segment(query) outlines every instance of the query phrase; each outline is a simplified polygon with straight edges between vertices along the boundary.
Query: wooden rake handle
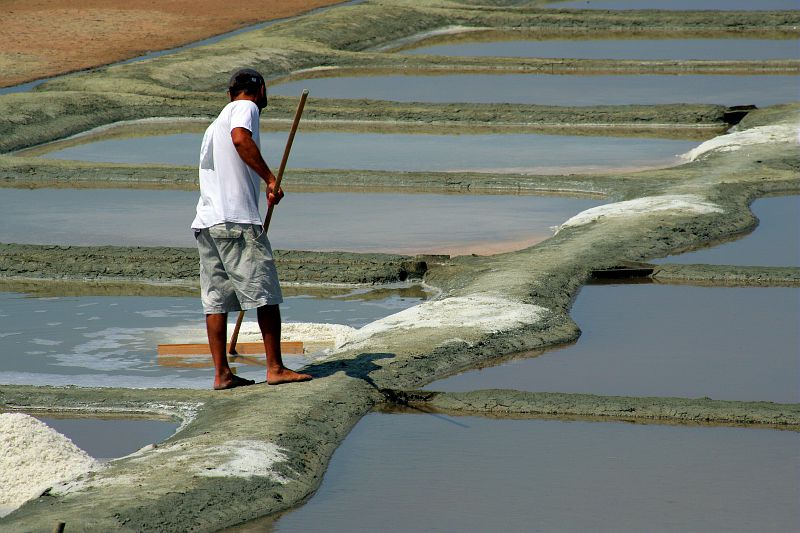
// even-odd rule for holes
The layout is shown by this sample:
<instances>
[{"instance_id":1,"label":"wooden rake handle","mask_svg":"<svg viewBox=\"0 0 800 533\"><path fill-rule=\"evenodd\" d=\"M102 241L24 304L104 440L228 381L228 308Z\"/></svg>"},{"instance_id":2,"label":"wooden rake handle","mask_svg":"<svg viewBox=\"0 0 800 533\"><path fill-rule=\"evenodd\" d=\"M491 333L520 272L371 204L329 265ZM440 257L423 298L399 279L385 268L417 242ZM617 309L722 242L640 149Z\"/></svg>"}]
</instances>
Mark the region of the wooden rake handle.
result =
<instances>
[{"instance_id":1,"label":"wooden rake handle","mask_svg":"<svg viewBox=\"0 0 800 533\"><path fill-rule=\"evenodd\" d=\"M300 99L289 134L274 186L273 190L277 192L280 186L295 136L309 92L307 89L303 89ZM244 316L244 312L242 309L238 315L236 323L230 340L228 352L232 355L236 355L236 346L240 329ZM268 207L263 226L263 233L267 232L270 224L274 208L274 205L268 202ZM269 192L267 188L267 197Z\"/></svg>"}]
</instances>

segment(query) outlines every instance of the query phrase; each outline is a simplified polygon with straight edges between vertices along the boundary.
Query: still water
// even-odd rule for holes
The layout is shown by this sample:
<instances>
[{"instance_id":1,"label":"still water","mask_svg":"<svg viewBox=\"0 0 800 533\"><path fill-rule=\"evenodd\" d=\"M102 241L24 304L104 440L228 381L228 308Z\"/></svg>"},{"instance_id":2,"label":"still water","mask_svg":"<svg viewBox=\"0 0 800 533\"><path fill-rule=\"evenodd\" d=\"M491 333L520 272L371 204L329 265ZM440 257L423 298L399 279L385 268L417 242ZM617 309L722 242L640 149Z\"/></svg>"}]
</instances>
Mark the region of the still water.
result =
<instances>
[{"instance_id":1,"label":"still water","mask_svg":"<svg viewBox=\"0 0 800 533\"><path fill-rule=\"evenodd\" d=\"M439 253L453 254L488 253L524 248L552 236L551 229L581 211L602 204L602 200L543 196L358 193L293 193L287 180L287 195L275 210L269 233L274 249L337 250L360 252ZM196 246L190 227L200 193L189 191L115 189L1 189L0 194L0 241L37 244L176 246Z\"/></svg>"},{"instance_id":2,"label":"still water","mask_svg":"<svg viewBox=\"0 0 800 533\"><path fill-rule=\"evenodd\" d=\"M548 351L536 357L514 359L496 366L466 372L428 385L429 390L456 391L501 388L540 392L588 393L602 395L679 397L790 403L800 402L800 351L800 331L800 288L711 288L684 286L639 285L584 286L570 313L583 332L576 344L562 349Z\"/></svg>"},{"instance_id":3,"label":"still water","mask_svg":"<svg viewBox=\"0 0 800 533\"><path fill-rule=\"evenodd\" d=\"M773 59L800 59L800 42L796 40L735 39L603 39L599 40L513 40L478 42L467 42L426 46L416 47L401 53L414 55L425 54L451 56L484 57L489 56L512 57L567 58L603 59L678 60L750 60ZM469 38L467 34L459 38Z\"/></svg>"},{"instance_id":4,"label":"still water","mask_svg":"<svg viewBox=\"0 0 800 533\"><path fill-rule=\"evenodd\" d=\"M760 0L756 1L750 0L575 0L573 1L557 1L546 4L544 7L578 9L650 9L673 10L726 10L751 11L798 10L800 6L797 0Z\"/></svg>"},{"instance_id":5,"label":"still water","mask_svg":"<svg viewBox=\"0 0 800 533\"><path fill-rule=\"evenodd\" d=\"M681 427L544 420L497 420L468 417L374 413L361 420L333 456L319 491L303 506L282 516L272 525L257 522L231 531L321 532L326 531L450 531L457 532L500 531L509 532L554 531L687 531L772 532L797 531L800 527L797 505L799 500L800 434L761 429Z\"/></svg>"},{"instance_id":6,"label":"still water","mask_svg":"<svg viewBox=\"0 0 800 533\"><path fill-rule=\"evenodd\" d=\"M753 104L759 107L800 100L800 77L787 75L758 76L754 75L596 75L589 76L534 74L463 74L459 75L420 76L379 75L375 76L348 76L308 79L270 87L271 94L295 96L306 87L315 98L361 98L410 102L424 102L505 103L571 106L644 104L708 103L732 106Z\"/></svg>"},{"instance_id":7,"label":"still water","mask_svg":"<svg viewBox=\"0 0 800 533\"><path fill-rule=\"evenodd\" d=\"M360 134L321 132L301 133L297 137L291 153L291 166L298 168L317 168L412 171L480 171L560 174L667 166L680 163L678 156L697 146L696 141L625 137L543 135L535 134L446 135L381 134ZM186 133L99 141L82 144L47 153L43 158L135 164L198 165L202 135ZM262 136L262 150L268 162L277 167L286 139L286 132L265 132Z\"/></svg>"},{"instance_id":8,"label":"still water","mask_svg":"<svg viewBox=\"0 0 800 533\"><path fill-rule=\"evenodd\" d=\"M753 232L737 240L713 247L660 259L657 263L703 264L724 264L729 265L783 267L789 266L800 267L800 195L758 199L752 203L751 210L760 222Z\"/></svg>"},{"instance_id":9,"label":"still water","mask_svg":"<svg viewBox=\"0 0 800 533\"><path fill-rule=\"evenodd\" d=\"M178 429L178 424L171 421L123 418L55 418L51 415L43 416L36 415L38 419L69 438L74 444L96 459L107 460L125 456L134 452L147 445L161 442L173 434Z\"/></svg>"},{"instance_id":10,"label":"still water","mask_svg":"<svg viewBox=\"0 0 800 533\"><path fill-rule=\"evenodd\" d=\"M213 377L209 357L186 359L157 357L156 346L162 343L206 343L204 318L199 298L94 296L74 297L34 297L12 292L0 292L0 383L16 384L102 386L111 387L135 387L208 388ZM325 298L307 295L285 297L281 310L283 322L307 322L341 324L357 327L420 303L421 296L402 291L372 295L362 290ZM233 362L238 375L263 382L265 370L263 366ZM285 355L285 363L294 369L307 364L314 355ZM247 330L255 320L255 313L246 314L243 330Z\"/></svg>"}]
</instances>

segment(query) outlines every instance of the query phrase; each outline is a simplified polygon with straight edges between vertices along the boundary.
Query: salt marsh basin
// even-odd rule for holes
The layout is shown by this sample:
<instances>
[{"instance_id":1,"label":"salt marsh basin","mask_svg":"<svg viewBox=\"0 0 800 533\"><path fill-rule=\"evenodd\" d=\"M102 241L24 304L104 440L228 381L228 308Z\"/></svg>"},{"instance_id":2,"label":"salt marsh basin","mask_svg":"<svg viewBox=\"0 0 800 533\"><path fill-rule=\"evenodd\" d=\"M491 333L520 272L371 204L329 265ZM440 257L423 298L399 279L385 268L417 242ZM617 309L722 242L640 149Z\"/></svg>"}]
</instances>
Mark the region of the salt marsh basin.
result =
<instances>
[{"instance_id":1,"label":"salt marsh basin","mask_svg":"<svg viewBox=\"0 0 800 533\"><path fill-rule=\"evenodd\" d=\"M571 312L583 332L575 345L515 359L504 363L456 375L428 385L429 390L462 391L485 389L511 389L531 391L551 391L632 396L707 397L716 399L792 403L800 401L797 378L800 371L799 338L796 325L800 322L800 288L718 288L652 285L604 285L583 287Z\"/></svg>"},{"instance_id":2,"label":"salt marsh basin","mask_svg":"<svg viewBox=\"0 0 800 533\"><path fill-rule=\"evenodd\" d=\"M300 132L291 155L291 166L301 168L348 169L410 171L477 171L561 174L580 172L606 172L670 166L682 162L678 156L697 146L697 141L646 138L523 134L429 135L395 134L364 134L329 132ZM197 165L201 134L181 134L135 137L124 139L102 140L100 135L93 136L84 143L59 149L57 144L42 149L53 148L42 156L51 159L133 164ZM285 132L263 132L262 149L269 162L277 160L286 140Z\"/></svg>"},{"instance_id":3,"label":"salt marsh basin","mask_svg":"<svg viewBox=\"0 0 800 533\"><path fill-rule=\"evenodd\" d=\"M757 199L751 207L755 216L759 219L759 223L753 232L733 241L691 252L670 256L656 262L661 263L745 265L753 265L777 267L786 266L800 267L800 195Z\"/></svg>"},{"instance_id":4,"label":"salt marsh basin","mask_svg":"<svg viewBox=\"0 0 800 533\"><path fill-rule=\"evenodd\" d=\"M278 208L279 212L270 228L270 239L274 249L361 251L403 253L444 253L454 255L506 251L527 247L552 235L552 228L580 211L604 203L598 199L549 196L365 193L293 193L287 183L288 194ZM38 189L34 190L4 189L0 197L0 242L22 242L30 244L98 245L107 244L150 246L197 246L189 228L199 196L198 192L180 191L101 189L84 190ZM39 205L39 211L32 213L27 205ZM84 223L88 218L94 221L90 228Z\"/></svg>"},{"instance_id":5,"label":"salt marsh basin","mask_svg":"<svg viewBox=\"0 0 800 533\"><path fill-rule=\"evenodd\" d=\"M156 357L156 346L161 343L206 342L202 311L198 297L158 297L56 296L38 297L10 292L0 292L0 318L3 324L0 340L0 383L130 387L207 388L210 375L210 361L208 357L173 359ZM291 323L339 324L356 328L423 301L424 291L409 292L401 287L389 287L372 294L368 289L340 289L327 297L316 296L306 290L289 288L290 293L281 307L282 317L291 337ZM263 381L264 365L233 360L232 365L240 376ZM306 355L286 355L286 362L292 369L311 363L317 354L311 353ZM243 326L242 340L248 330L256 329L252 312Z\"/></svg>"},{"instance_id":6,"label":"salt marsh basin","mask_svg":"<svg viewBox=\"0 0 800 533\"><path fill-rule=\"evenodd\" d=\"M800 460L797 453L798 433L732 428L679 427L550 420L506 420L414 414L373 413L363 418L335 453L318 493L305 505L277 519L268 530L278 532L337 530L445 531L673 531L677 530L788 531L800 526L795 510L800 488L795 474ZM230 533L264 531L268 524L255 522L250 526L230 529Z\"/></svg>"},{"instance_id":7,"label":"salt marsh basin","mask_svg":"<svg viewBox=\"0 0 800 533\"><path fill-rule=\"evenodd\" d=\"M603 59L688 60L692 59L719 60L796 59L800 58L800 41L795 40L757 39L624 39L560 40L556 39L540 40L513 40L491 41L484 38L477 42L444 43L427 45L424 40L401 53L415 55L421 54L466 57L526 57ZM457 35L460 39L467 40L470 34Z\"/></svg>"},{"instance_id":8,"label":"salt marsh basin","mask_svg":"<svg viewBox=\"0 0 800 533\"><path fill-rule=\"evenodd\" d=\"M430 76L410 75L341 76L298 80L271 86L270 93L293 97L306 87L318 98L335 98L350 99L361 98L410 102L507 103L570 106L645 104L706 103L722 104L727 106L752 104L761 107L800 100L800 77L789 75L756 76L752 75L594 75L590 76L534 74L443 74Z\"/></svg>"}]
</instances>

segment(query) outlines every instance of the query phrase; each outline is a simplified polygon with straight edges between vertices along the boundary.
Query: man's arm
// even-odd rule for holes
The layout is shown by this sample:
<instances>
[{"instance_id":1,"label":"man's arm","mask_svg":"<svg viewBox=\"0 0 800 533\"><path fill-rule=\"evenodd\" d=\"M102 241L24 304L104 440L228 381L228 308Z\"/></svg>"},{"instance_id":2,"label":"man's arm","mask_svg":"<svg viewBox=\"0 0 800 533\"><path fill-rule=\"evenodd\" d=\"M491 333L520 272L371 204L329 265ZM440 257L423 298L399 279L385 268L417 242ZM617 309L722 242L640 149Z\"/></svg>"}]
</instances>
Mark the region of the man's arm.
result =
<instances>
[{"instance_id":1,"label":"man's arm","mask_svg":"<svg viewBox=\"0 0 800 533\"><path fill-rule=\"evenodd\" d=\"M279 187L278 191L274 191L274 187L276 183L276 178L264 160L258 147L252 137L252 133L246 128L238 127L231 130L231 137L234 145L241 159L261 177L267 185L268 197L269 204L277 204L283 196L283 192Z\"/></svg>"}]
</instances>

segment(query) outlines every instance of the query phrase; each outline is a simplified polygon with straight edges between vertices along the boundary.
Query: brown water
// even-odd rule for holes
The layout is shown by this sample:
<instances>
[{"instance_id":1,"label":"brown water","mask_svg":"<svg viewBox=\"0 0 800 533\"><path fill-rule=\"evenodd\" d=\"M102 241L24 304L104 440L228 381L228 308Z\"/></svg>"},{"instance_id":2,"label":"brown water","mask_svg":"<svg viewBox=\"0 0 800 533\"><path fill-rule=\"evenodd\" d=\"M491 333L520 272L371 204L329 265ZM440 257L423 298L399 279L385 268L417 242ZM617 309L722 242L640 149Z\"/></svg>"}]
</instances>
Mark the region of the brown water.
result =
<instances>
[{"instance_id":1,"label":"brown water","mask_svg":"<svg viewBox=\"0 0 800 533\"><path fill-rule=\"evenodd\" d=\"M800 288L709 288L682 286L639 285L584 286L570 313L583 332L576 344L566 348L548 351L536 357L514 359L499 365L470 371L435 382L425 387L430 390L457 391L498 388L543 392L589 393L603 395L681 397L708 397L721 400L760 400L787 403L800 403Z\"/></svg>"},{"instance_id":2,"label":"brown water","mask_svg":"<svg viewBox=\"0 0 800 533\"><path fill-rule=\"evenodd\" d=\"M375 413L365 416L335 453L318 492L306 504L270 523L256 522L230 531L322 532L367 531L395 532L418 531L478 532L483 531L524 532L537 531L657 532L666 531L786 532L800 529L797 506L800 496L800 434L760 429L682 427L543 420L498 420L467 417Z\"/></svg>"}]
</instances>

